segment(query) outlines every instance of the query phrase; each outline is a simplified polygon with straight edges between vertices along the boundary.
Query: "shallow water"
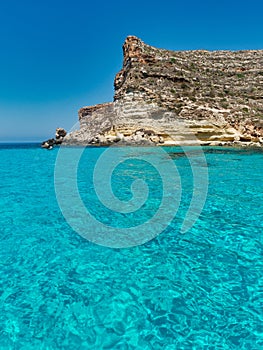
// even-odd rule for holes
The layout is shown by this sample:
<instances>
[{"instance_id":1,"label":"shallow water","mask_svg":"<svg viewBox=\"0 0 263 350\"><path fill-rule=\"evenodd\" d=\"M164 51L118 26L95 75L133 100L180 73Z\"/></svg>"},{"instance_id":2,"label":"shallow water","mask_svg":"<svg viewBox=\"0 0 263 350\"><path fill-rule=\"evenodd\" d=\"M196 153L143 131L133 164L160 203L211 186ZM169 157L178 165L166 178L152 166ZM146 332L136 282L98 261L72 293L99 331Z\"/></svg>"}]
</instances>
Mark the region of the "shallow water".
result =
<instances>
[{"instance_id":1,"label":"shallow water","mask_svg":"<svg viewBox=\"0 0 263 350\"><path fill-rule=\"evenodd\" d=\"M179 231L190 203L193 187L193 178L189 160L179 148L167 149L178 169L182 184L182 197L177 215L165 231L149 242L132 248L112 249L94 244L86 240L73 231L64 218L57 203L54 186L54 170L58 149L50 151L42 150L36 145L0 145L1 170L0 175L1 226L0 269L0 349L126 349L263 349L263 260L262 256L263 200L262 176L263 164L263 151L257 151L208 148L205 152L209 174L208 194L204 208L195 225L185 235ZM89 209L102 221L125 227L134 219L134 223L138 224L155 210L153 205L159 205L162 187L154 169L135 161L115 170L113 185L120 199L129 199L131 178L141 174L148 182L152 196L143 208L144 212L135 216L112 214L97 201L92 186L91 168L80 165L78 174L79 188L84 203L89 207L89 193L93 198ZM99 148L88 148L83 154L93 165L104 150Z\"/></svg>"}]
</instances>

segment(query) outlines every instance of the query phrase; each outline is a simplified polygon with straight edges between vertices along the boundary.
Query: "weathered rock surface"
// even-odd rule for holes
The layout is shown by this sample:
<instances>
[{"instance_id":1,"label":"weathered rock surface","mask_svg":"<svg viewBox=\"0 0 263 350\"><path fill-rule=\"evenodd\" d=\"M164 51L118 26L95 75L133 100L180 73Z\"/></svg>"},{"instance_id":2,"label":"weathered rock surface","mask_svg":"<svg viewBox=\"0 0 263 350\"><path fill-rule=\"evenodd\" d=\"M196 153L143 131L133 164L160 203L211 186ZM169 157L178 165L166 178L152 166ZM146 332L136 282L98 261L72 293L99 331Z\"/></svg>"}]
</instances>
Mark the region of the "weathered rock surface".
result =
<instances>
[{"instance_id":1,"label":"weathered rock surface","mask_svg":"<svg viewBox=\"0 0 263 350\"><path fill-rule=\"evenodd\" d=\"M80 129L71 133L64 137L63 144L87 144L107 145L112 143L159 144L164 145L196 143L211 145L230 143L237 144L263 144L263 50L237 51L207 51L203 50L191 51L169 51L155 48L145 44L135 36L129 36L125 41L123 48L124 57L122 70L116 75L114 83L115 91L114 102L80 108L79 113Z\"/></svg>"}]
</instances>

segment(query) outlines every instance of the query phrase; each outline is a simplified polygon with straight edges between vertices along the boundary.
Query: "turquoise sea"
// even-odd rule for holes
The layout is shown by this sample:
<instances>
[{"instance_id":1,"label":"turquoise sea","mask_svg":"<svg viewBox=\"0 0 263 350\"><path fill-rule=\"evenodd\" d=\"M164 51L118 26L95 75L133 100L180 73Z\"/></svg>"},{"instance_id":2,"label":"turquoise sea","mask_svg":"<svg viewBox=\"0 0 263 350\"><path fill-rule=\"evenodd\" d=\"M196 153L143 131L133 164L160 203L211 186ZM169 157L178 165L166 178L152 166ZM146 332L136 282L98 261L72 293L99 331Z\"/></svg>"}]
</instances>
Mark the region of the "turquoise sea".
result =
<instances>
[{"instance_id":1,"label":"turquoise sea","mask_svg":"<svg viewBox=\"0 0 263 350\"><path fill-rule=\"evenodd\" d=\"M191 151L187 157L179 147L166 149L177 169L181 180L182 196L177 214L168 227L155 238L141 245L129 248L110 248L92 243L76 233L64 218L57 202L54 183L54 170L59 149L43 150L36 144L0 144L1 169L0 174L1 232L0 247L0 349L30 350L73 349L167 350L182 349L244 349L255 350L263 348L263 189L262 183L263 151L214 148L204 149L209 175L207 198L202 212L193 227L183 234L180 229L190 204L193 192L193 173L191 167ZM100 148L88 148L84 152L79 164L78 183L81 198L92 213L105 223L125 227L133 221L139 224L159 207L162 185L155 169L138 160L130 160L116 168L113 174L113 189L120 200L130 200L131 179L142 176L149 185L149 198L142 209L142 214L114 214L100 205L92 186L92 172L98 158L106 149ZM69 148L67 152L75 152Z\"/></svg>"}]
</instances>

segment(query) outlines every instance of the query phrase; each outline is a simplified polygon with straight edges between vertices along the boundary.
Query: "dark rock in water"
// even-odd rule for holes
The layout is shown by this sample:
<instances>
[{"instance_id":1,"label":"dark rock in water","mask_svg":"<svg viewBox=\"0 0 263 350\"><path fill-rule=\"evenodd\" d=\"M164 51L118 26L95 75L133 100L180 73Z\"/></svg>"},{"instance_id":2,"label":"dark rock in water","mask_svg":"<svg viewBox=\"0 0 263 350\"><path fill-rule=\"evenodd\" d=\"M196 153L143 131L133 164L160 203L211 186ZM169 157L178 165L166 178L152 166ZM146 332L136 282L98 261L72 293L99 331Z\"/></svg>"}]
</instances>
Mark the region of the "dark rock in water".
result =
<instances>
[{"instance_id":1,"label":"dark rock in water","mask_svg":"<svg viewBox=\"0 0 263 350\"><path fill-rule=\"evenodd\" d=\"M41 147L47 149L52 149L54 146L59 145L63 142L63 140L67 133L64 128L57 128L56 130L55 139L53 138L47 140L42 142Z\"/></svg>"},{"instance_id":2,"label":"dark rock in water","mask_svg":"<svg viewBox=\"0 0 263 350\"><path fill-rule=\"evenodd\" d=\"M55 144L56 144L56 140L54 139L49 139L49 140L42 142L41 147L44 148L48 149L52 149Z\"/></svg>"}]
</instances>

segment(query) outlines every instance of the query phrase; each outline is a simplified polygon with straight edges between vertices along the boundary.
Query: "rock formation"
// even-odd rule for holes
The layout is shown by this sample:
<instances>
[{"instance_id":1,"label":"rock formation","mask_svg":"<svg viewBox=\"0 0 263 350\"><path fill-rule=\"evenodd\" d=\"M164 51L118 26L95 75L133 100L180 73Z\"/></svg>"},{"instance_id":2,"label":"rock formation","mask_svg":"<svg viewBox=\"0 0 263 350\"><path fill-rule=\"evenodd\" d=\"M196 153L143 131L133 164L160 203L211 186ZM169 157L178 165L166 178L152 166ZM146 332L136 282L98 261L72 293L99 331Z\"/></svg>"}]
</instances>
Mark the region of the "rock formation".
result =
<instances>
[{"instance_id":1,"label":"rock formation","mask_svg":"<svg viewBox=\"0 0 263 350\"><path fill-rule=\"evenodd\" d=\"M57 128L56 130L55 139L53 138L46 141L43 141L41 145L42 148L51 149L56 145L58 145L62 144L63 141L65 136L67 135L67 132L62 128Z\"/></svg>"},{"instance_id":2,"label":"rock formation","mask_svg":"<svg viewBox=\"0 0 263 350\"><path fill-rule=\"evenodd\" d=\"M135 36L128 36L123 46L123 67L115 78L114 85L115 89L114 102L106 103L79 109L80 129L68 134L64 139L63 144L104 145L115 143L155 144L170 145L198 143L209 145L215 145L229 143L251 144L263 145L263 50L235 51L208 51L204 50L186 51L169 51L155 48L145 44Z\"/></svg>"}]
</instances>

